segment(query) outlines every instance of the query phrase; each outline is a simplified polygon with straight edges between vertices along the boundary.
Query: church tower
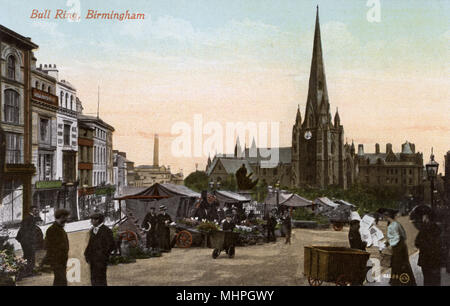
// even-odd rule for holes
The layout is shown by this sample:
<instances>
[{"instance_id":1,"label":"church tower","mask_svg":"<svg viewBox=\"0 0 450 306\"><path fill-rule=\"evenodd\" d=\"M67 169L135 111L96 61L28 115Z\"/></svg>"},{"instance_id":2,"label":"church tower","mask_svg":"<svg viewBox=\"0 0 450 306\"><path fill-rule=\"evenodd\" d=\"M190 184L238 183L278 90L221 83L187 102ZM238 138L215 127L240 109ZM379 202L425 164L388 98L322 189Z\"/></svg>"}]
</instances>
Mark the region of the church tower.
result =
<instances>
[{"instance_id":1,"label":"church tower","mask_svg":"<svg viewBox=\"0 0 450 306\"><path fill-rule=\"evenodd\" d=\"M347 187L345 172L344 131L340 121L340 117L337 110L334 119L334 123L332 120L328 95L323 58L319 18L319 11L317 6L315 30L308 93L303 122L301 117L300 108L298 108L295 125L293 126L292 153L292 184L294 187L309 186L324 188L330 185L337 185L343 188Z\"/></svg>"}]
</instances>

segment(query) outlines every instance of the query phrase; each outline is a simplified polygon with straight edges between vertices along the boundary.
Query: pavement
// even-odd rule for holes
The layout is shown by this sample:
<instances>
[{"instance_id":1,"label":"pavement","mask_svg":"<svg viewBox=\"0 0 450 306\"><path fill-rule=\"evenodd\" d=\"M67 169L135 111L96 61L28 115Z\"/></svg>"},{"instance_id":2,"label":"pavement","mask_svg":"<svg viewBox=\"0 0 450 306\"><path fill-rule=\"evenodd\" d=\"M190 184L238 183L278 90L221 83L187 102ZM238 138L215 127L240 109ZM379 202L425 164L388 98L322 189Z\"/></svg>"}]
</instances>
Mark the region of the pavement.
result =
<instances>
[{"instance_id":1,"label":"pavement","mask_svg":"<svg viewBox=\"0 0 450 306\"><path fill-rule=\"evenodd\" d=\"M288 245L284 244L284 239L278 238L278 242L236 248L236 255L234 259L229 259L225 254L221 254L218 259L211 259L212 250L207 248L193 248L185 249L175 248L169 253L165 253L160 257L138 260L134 263L117 265L108 267L108 284L117 286L124 285L134 286L139 285L206 286L236 285L259 286L309 286L308 282L304 275L304 246L313 245L348 247L348 226L339 232L329 229L322 230L304 229L293 229L292 244ZM74 271L72 281L68 280L70 286L90 286L89 267L84 259L83 252L86 246L88 238L88 230L91 226L89 220L67 224L66 229L69 233L69 239L70 247L69 256L72 260L68 267ZM400 220L408 234L407 242L412 266L418 285L424 285L421 270L417 265L418 252L413 246L415 232L406 218ZM49 273L43 273L42 275L26 278L18 282L19 286L34 286L51 285L53 281L53 275ZM366 284L370 286L388 286L389 275L382 275L378 282ZM444 268L442 272L442 286L450 286L450 274L446 273ZM378 248L368 248L372 258L379 259ZM380 221L379 228L385 232L385 223ZM334 286L334 283L323 283L322 286ZM42 256L42 252L37 255L37 263ZM383 273L388 274L389 270L384 266Z\"/></svg>"},{"instance_id":2,"label":"pavement","mask_svg":"<svg viewBox=\"0 0 450 306\"><path fill-rule=\"evenodd\" d=\"M417 265L419 254L419 252L416 252L409 257L411 267L413 271L416 281L417 286L423 286L423 275L421 269L421 267ZM389 286L390 273L390 269L387 269L380 273L379 279L374 282L370 283L365 283L365 286ZM447 273L445 268L441 268L441 286L450 286L450 273Z\"/></svg>"}]
</instances>

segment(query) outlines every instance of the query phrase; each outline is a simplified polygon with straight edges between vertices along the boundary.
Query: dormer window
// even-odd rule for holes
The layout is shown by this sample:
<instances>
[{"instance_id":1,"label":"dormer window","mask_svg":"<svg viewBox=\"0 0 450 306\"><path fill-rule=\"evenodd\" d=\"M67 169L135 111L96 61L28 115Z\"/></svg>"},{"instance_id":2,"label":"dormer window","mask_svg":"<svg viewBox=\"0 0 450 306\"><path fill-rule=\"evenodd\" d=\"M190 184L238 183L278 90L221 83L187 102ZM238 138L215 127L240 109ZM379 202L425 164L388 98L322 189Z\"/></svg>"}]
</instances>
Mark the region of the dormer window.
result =
<instances>
[{"instance_id":1,"label":"dormer window","mask_svg":"<svg viewBox=\"0 0 450 306\"><path fill-rule=\"evenodd\" d=\"M11 55L11 56L8 57L7 64L7 74L8 78L13 79L14 81L15 77L15 69L16 61L15 57Z\"/></svg>"}]
</instances>

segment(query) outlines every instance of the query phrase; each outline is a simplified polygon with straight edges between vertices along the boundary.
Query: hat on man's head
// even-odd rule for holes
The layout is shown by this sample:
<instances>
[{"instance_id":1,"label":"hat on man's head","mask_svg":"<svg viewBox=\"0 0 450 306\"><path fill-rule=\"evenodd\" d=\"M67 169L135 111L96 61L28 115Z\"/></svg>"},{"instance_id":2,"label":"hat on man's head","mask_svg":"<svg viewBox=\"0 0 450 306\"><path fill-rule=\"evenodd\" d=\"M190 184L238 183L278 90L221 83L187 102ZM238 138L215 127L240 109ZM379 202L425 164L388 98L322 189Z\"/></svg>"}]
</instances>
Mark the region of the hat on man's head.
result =
<instances>
[{"instance_id":1,"label":"hat on man's head","mask_svg":"<svg viewBox=\"0 0 450 306\"><path fill-rule=\"evenodd\" d=\"M228 210L225 215L227 217L232 217L232 213Z\"/></svg>"},{"instance_id":2,"label":"hat on man's head","mask_svg":"<svg viewBox=\"0 0 450 306\"><path fill-rule=\"evenodd\" d=\"M58 219L62 217L63 216L69 217L70 213L68 210L64 209L59 209L55 211L54 215L55 219Z\"/></svg>"},{"instance_id":3,"label":"hat on man's head","mask_svg":"<svg viewBox=\"0 0 450 306\"><path fill-rule=\"evenodd\" d=\"M101 213L99 212L95 212L90 215L90 219L103 219L104 217L105 216Z\"/></svg>"},{"instance_id":4,"label":"hat on man's head","mask_svg":"<svg viewBox=\"0 0 450 306\"><path fill-rule=\"evenodd\" d=\"M399 211L394 209L388 208L381 208L377 210L377 213L381 214L381 215L390 217L391 218L395 218L395 217Z\"/></svg>"},{"instance_id":5,"label":"hat on man's head","mask_svg":"<svg viewBox=\"0 0 450 306\"><path fill-rule=\"evenodd\" d=\"M166 206L164 205L160 205L159 209L161 210L159 211L163 211L167 210Z\"/></svg>"}]
</instances>

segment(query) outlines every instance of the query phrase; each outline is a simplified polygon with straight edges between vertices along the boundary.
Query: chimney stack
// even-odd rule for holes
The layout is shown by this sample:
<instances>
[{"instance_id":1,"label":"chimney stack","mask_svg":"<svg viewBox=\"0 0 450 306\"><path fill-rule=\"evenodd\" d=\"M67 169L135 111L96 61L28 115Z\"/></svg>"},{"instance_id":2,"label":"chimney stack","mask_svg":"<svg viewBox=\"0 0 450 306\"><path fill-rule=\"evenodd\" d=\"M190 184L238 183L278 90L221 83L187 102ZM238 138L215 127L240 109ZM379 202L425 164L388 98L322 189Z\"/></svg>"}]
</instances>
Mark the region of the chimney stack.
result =
<instances>
[{"instance_id":1,"label":"chimney stack","mask_svg":"<svg viewBox=\"0 0 450 306\"><path fill-rule=\"evenodd\" d=\"M153 166L159 166L159 135L157 134L155 134L154 143L154 147L153 162Z\"/></svg>"},{"instance_id":2,"label":"chimney stack","mask_svg":"<svg viewBox=\"0 0 450 306\"><path fill-rule=\"evenodd\" d=\"M376 154L380 154L380 146L377 142L375 145L375 152Z\"/></svg>"},{"instance_id":3,"label":"chimney stack","mask_svg":"<svg viewBox=\"0 0 450 306\"><path fill-rule=\"evenodd\" d=\"M386 145L386 153L390 153L388 152L392 151L392 144L388 143Z\"/></svg>"},{"instance_id":4,"label":"chimney stack","mask_svg":"<svg viewBox=\"0 0 450 306\"><path fill-rule=\"evenodd\" d=\"M363 156L364 154L364 148L363 144L359 144L358 147L358 154L359 156Z\"/></svg>"}]
</instances>

